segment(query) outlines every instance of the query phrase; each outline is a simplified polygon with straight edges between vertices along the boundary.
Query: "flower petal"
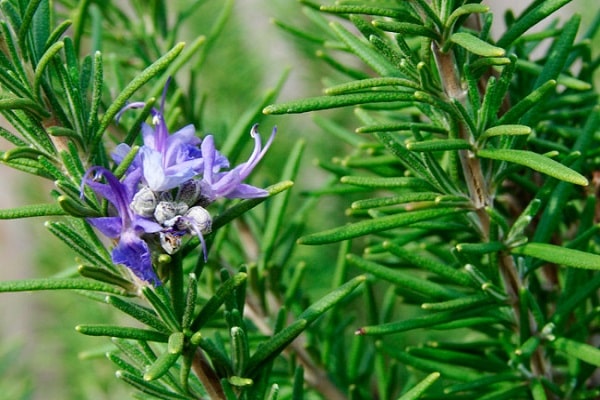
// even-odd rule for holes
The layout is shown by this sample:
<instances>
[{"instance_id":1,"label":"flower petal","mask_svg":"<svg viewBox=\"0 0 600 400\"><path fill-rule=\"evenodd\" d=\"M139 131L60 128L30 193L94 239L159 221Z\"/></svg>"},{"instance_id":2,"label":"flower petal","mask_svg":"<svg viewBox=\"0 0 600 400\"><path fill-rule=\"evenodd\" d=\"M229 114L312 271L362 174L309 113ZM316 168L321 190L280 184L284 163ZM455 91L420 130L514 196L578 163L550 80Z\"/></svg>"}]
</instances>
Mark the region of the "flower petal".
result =
<instances>
[{"instance_id":1,"label":"flower petal","mask_svg":"<svg viewBox=\"0 0 600 400\"><path fill-rule=\"evenodd\" d=\"M153 269L150 250L147 244L133 232L127 231L121 235L119 242L112 252L112 261L116 264L122 264L129 268L139 278L144 281L157 285L160 283Z\"/></svg>"}]
</instances>

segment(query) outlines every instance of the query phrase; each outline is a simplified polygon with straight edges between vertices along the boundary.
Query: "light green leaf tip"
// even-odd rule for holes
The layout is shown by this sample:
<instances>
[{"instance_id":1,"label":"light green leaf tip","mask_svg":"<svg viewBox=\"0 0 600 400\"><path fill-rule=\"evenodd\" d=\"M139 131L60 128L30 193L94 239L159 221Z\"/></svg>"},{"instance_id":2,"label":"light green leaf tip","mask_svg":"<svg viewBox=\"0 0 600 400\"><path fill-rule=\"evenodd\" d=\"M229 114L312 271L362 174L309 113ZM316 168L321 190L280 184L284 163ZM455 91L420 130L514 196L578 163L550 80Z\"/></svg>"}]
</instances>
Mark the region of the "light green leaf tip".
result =
<instances>
[{"instance_id":1,"label":"light green leaf tip","mask_svg":"<svg viewBox=\"0 0 600 400\"><path fill-rule=\"evenodd\" d=\"M578 268L594 270L600 270L600 255L595 254L582 251L544 243L528 243L524 245L513 249L512 252L514 254L534 257L555 264Z\"/></svg>"}]
</instances>

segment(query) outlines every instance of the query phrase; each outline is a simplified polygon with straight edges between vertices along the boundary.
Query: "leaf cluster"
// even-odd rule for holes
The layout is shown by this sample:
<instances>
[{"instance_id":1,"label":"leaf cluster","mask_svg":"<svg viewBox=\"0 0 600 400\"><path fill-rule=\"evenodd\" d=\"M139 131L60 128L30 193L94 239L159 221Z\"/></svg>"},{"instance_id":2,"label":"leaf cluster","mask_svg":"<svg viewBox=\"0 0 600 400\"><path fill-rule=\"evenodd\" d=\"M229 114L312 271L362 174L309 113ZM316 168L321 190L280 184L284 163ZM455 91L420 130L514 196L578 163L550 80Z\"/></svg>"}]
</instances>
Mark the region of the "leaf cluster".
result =
<instances>
[{"instance_id":1,"label":"leaf cluster","mask_svg":"<svg viewBox=\"0 0 600 400\"><path fill-rule=\"evenodd\" d=\"M599 61L589 43L598 31L598 20L580 37L578 15L533 34L532 27L564 6L568 1L534 1L520 16L506 15L507 29L497 41L490 36L494 16L479 2L417 0L409 2L375 1L340 1L326 6L303 0L305 14L316 24L310 34L281 23L286 32L319 45L319 57L337 72L320 96L270 105L263 111L268 114L302 113L351 106L360 124L354 133L317 115L314 120L326 132L351 145L348 155L319 163L335 178L315 195L341 194L359 196L346 211L352 223L300 237L301 244L316 245L352 240L366 246L361 254L346 254L348 265L371 275L363 306L368 320L355 333L375 340L355 339L365 376L350 374L357 366L343 363L335 370L348 388L357 388L353 398L372 398L367 383L373 378L379 398L392 398L408 388L398 385L401 365L441 376L424 398L513 398L544 398L597 397L596 389L587 387L600 363L597 350L587 344L597 330L598 257L595 170L599 112L597 92L591 84ZM433 337L441 331L443 340L418 341L415 347L402 345L414 329ZM351 55L366 66L360 70L335 60ZM379 286L390 288L382 295L376 295ZM409 316L397 312L408 307Z\"/></svg>"}]
</instances>

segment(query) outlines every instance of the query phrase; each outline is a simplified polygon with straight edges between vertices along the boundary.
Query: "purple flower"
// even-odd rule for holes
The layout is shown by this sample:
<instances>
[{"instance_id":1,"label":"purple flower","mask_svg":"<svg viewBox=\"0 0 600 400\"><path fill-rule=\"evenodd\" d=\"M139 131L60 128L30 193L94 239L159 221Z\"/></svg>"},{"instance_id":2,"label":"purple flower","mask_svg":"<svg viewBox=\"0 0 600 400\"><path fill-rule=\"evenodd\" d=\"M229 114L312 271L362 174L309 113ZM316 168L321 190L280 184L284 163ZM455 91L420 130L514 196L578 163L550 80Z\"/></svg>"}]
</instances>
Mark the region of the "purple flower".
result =
<instances>
[{"instance_id":1,"label":"purple flower","mask_svg":"<svg viewBox=\"0 0 600 400\"><path fill-rule=\"evenodd\" d=\"M88 170L82 180L82 186L87 185L99 196L105 198L114 208L115 216L88 218L88 222L109 238L118 239L118 243L112 251L112 263L126 265L139 279L158 285L159 281L153 269L150 249L145 241L140 237L146 233L155 233L163 229L158 223L140 216L130 208L130 204L135 194L140 178L139 170L136 170L126 176L123 182L119 181L109 170L96 165ZM102 177L106 183L99 182Z\"/></svg>"},{"instance_id":2,"label":"purple flower","mask_svg":"<svg viewBox=\"0 0 600 400\"><path fill-rule=\"evenodd\" d=\"M242 183L249 175L268 150L276 134L276 128L273 128L272 134L263 148L260 135L258 132L258 124L255 124L252 128L250 133L255 142L254 150L248 160L229 171L221 173L220 169L228 166L222 162L219 157L220 155L216 149L214 143L214 138L210 135L206 136L202 142L201 147L203 162L203 181L205 190L204 197L211 202L220 197L231 198L254 198L268 196L268 191L246 184Z\"/></svg>"},{"instance_id":3,"label":"purple flower","mask_svg":"<svg viewBox=\"0 0 600 400\"><path fill-rule=\"evenodd\" d=\"M189 124L171 135L168 131L164 117L164 110L165 100L168 82L164 88L159 111L155 109L151 110L153 128L144 122L142 126L143 146L131 167L136 168L142 168L144 181L152 191L164 191L176 188L200 173L203 168L203 164L199 147L201 141L195 134L195 127ZM121 143L112 154L114 160L119 163L130 150L129 146ZM120 113L132 108L144 107L144 103L136 102L126 106ZM219 159L221 163L227 160L221 155Z\"/></svg>"}]
</instances>

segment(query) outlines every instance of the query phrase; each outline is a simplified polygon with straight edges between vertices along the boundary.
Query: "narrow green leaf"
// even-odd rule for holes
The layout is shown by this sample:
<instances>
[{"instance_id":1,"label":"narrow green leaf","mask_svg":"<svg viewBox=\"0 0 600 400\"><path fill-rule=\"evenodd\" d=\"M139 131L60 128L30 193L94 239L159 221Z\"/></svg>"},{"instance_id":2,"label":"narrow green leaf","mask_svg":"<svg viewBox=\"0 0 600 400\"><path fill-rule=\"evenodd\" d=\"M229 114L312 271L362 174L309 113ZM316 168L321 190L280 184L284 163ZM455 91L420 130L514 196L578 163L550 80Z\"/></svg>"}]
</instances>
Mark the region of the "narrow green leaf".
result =
<instances>
[{"instance_id":1,"label":"narrow green leaf","mask_svg":"<svg viewBox=\"0 0 600 400\"><path fill-rule=\"evenodd\" d=\"M428 132L446 134L448 133L447 129L443 127L434 125L427 123L403 122L401 123L382 123L374 125L363 126L356 129L357 133L389 132L400 131L405 131L410 132L414 129L420 132Z\"/></svg>"},{"instance_id":2,"label":"narrow green leaf","mask_svg":"<svg viewBox=\"0 0 600 400\"><path fill-rule=\"evenodd\" d=\"M438 261L414 251L406 249L389 241L383 243L385 249L389 250L393 254L411 263L413 267L420 268L432 272L453 282L459 285L468 287L473 285L470 277L462 271L457 269L450 264Z\"/></svg>"},{"instance_id":3,"label":"narrow green leaf","mask_svg":"<svg viewBox=\"0 0 600 400\"><path fill-rule=\"evenodd\" d=\"M57 200L60 206L66 214L77 217L102 217L101 213L88 207L83 205L78 201L74 200L70 197L62 195L57 198Z\"/></svg>"},{"instance_id":4,"label":"narrow green leaf","mask_svg":"<svg viewBox=\"0 0 600 400\"><path fill-rule=\"evenodd\" d=\"M272 199L268 211L267 221L264 228L264 232L261 241L261 255L259 261L261 268L265 268L267 263L272 257L282 225L291 191L286 192ZM286 164L279 179L283 181L291 181L296 178L298 171L305 144L304 140L299 140L289 152Z\"/></svg>"},{"instance_id":5,"label":"narrow green leaf","mask_svg":"<svg viewBox=\"0 0 600 400\"><path fill-rule=\"evenodd\" d=\"M234 374L240 376L244 373L246 365L250 356L249 353L248 339L245 331L241 327L233 326L230 331L232 351L232 361Z\"/></svg>"},{"instance_id":6,"label":"narrow green leaf","mask_svg":"<svg viewBox=\"0 0 600 400\"><path fill-rule=\"evenodd\" d=\"M53 234L74 250L90 263L94 265L103 265L111 269L114 267L111 261L103 257L107 252L102 252L90 245L89 241L82 239L80 232L75 231L73 228L64 223L56 221L47 221L45 225Z\"/></svg>"},{"instance_id":7,"label":"narrow green leaf","mask_svg":"<svg viewBox=\"0 0 600 400\"><path fill-rule=\"evenodd\" d=\"M518 123L520 119L524 115L537 104L541 104L548 97L553 93L556 86L556 80L550 80L536 89L512 107L498 121L497 125L513 124Z\"/></svg>"},{"instance_id":8,"label":"narrow green leaf","mask_svg":"<svg viewBox=\"0 0 600 400\"><path fill-rule=\"evenodd\" d=\"M564 352L568 355L579 359L596 367L600 367L600 349L591 345L560 337L550 342L550 346L557 350Z\"/></svg>"},{"instance_id":9,"label":"narrow green leaf","mask_svg":"<svg viewBox=\"0 0 600 400\"><path fill-rule=\"evenodd\" d=\"M452 42L464 48L470 52L484 57L502 57L506 54L504 49L490 44L469 33L463 32L458 32L451 35L449 39Z\"/></svg>"},{"instance_id":10,"label":"narrow green leaf","mask_svg":"<svg viewBox=\"0 0 600 400\"><path fill-rule=\"evenodd\" d=\"M354 176L345 176L340 178L340 182L343 183L357 186L373 188L399 188L419 190L431 190L431 185L426 180L418 178L408 177L396 177L390 178L386 177Z\"/></svg>"},{"instance_id":11,"label":"narrow green leaf","mask_svg":"<svg viewBox=\"0 0 600 400\"><path fill-rule=\"evenodd\" d=\"M263 113L268 114L302 113L312 111L335 108L358 105L363 104L393 102L400 101L413 103L415 100L412 93L397 91L371 91L373 92L354 93L332 96L322 96L270 105L263 109Z\"/></svg>"},{"instance_id":12,"label":"narrow green leaf","mask_svg":"<svg viewBox=\"0 0 600 400\"><path fill-rule=\"evenodd\" d=\"M382 55L368 42L366 42L352 33L341 24L333 21L330 26L339 38L349 47L351 51L368 65L376 71L379 75L388 77L401 75L400 71L388 60Z\"/></svg>"},{"instance_id":13,"label":"narrow green leaf","mask_svg":"<svg viewBox=\"0 0 600 400\"><path fill-rule=\"evenodd\" d=\"M66 215L65 211L57 204L40 204L28 205L14 208L4 209L0 209L0 220L5 219L14 219L35 217L46 216L51 216Z\"/></svg>"},{"instance_id":14,"label":"narrow green leaf","mask_svg":"<svg viewBox=\"0 0 600 400\"><path fill-rule=\"evenodd\" d=\"M165 388L156 384L152 384L135 375L123 370L118 370L115 374L117 378L126 382L140 391L158 399L167 400L189 399L189 397L177 394L170 389Z\"/></svg>"},{"instance_id":15,"label":"narrow green leaf","mask_svg":"<svg viewBox=\"0 0 600 400\"><path fill-rule=\"evenodd\" d=\"M159 318L153 310L144 307L138 304L113 296L107 296L105 300L106 302L119 310L127 314L146 325L153 328L158 331L167 334L171 333L169 329Z\"/></svg>"},{"instance_id":16,"label":"narrow green leaf","mask_svg":"<svg viewBox=\"0 0 600 400\"><path fill-rule=\"evenodd\" d=\"M563 85L570 89L581 91L590 90L592 87L590 83L573 77L563 73L557 73L556 78L557 84ZM544 66L535 63L530 61L524 60L517 60L516 65L519 70L527 72L541 77L544 69Z\"/></svg>"},{"instance_id":17,"label":"narrow green leaf","mask_svg":"<svg viewBox=\"0 0 600 400\"><path fill-rule=\"evenodd\" d=\"M368 90L369 89L392 86L393 87L403 87L418 90L422 87L417 83L408 79L391 77L383 77L381 78L373 78L358 80L330 87L324 90L326 95L337 95Z\"/></svg>"},{"instance_id":18,"label":"narrow green leaf","mask_svg":"<svg viewBox=\"0 0 600 400\"><path fill-rule=\"evenodd\" d=\"M183 311L182 322L182 326L184 330L190 328L194 315L198 290L198 283L195 273L189 274L187 294L186 293L185 306Z\"/></svg>"},{"instance_id":19,"label":"narrow green leaf","mask_svg":"<svg viewBox=\"0 0 600 400\"><path fill-rule=\"evenodd\" d=\"M530 127L523 125L512 124L514 125L501 125L495 126L485 130L480 137L480 141L491 137L503 135L513 136L518 135L528 135L533 131Z\"/></svg>"},{"instance_id":20,"label":"narrow green leaf","mask_svg":"<svg viewBox=\"0 0 600 400\"><path fill-rule=\"evenodd\" d=\"M103 134L106 129L113 120L119 111L124 107L126 103L136 91L151 79L157 76L162 72L174 61L184 48L185 43L178 43L168 52L151 65L145 69L130 82L114 100L109 107L101 120L97 131L91 143L90 154L92 154L100 142Z\"/></svg>"},{"instance_id":21,"label":"narrow green leaf","mask_svg":"<svg viewBox=\"0 0 600 400\"><path fill-rule=\"evenodd\" d=\"M144 286L141 290L144 296L152 306L163 322L168 326L171 331L177 331L181 330L180 322L175 314L175 312L170 305L169 299L165 299L166 296L161 296L158 292L165 289L163 288L153 288L149 286Z\"/></svg>"},{"instance_id":22,"label":"narrow green leaf","mask_svg":"<svg viewBox=\"0 0 600 400\"><path fill-rule=\"evenodd\" d=\"M365 272L369 273L377 277L393 284L425 295L435 299L443 300L457 297L459 293L436 283L429 281L400 270L390 268L372 261L366 260L354 254L348 254L346 258L349 263Z\"/></svg>"},{"instance_id":23,"label":"narrow green leaf","mask_svg":"<svg viewBox=\"0 0 600 400\"><path fill-rule=\"evenodd\" d=\"M322 315L329 309L343 300L359 286L363 282L367 279L365 275L359 275L337 288L330 292L307 308L306 310L299 315L298 319L302 320L306 320L309 325L311 323L316 319Z\"/></svg>"},{"instance_id":24,"label":"narrow green leaf","mask_svg":"<svg viewBox=\"0 0 600 400\"><path fill-rule=\"evenodd\" d=\"M156 360L148 369L143 376L144 381L151 381L156 380L164 376L180 357L180 354L175 353L165 352L158 356Z\"/></svg>"},{"instance_id":25,"label":"narrow green leaf","mask_svg":"<svg viewBox=\"0 0 600 400\"><path fill-rule=\"evenodd\" d=\"M244 376L252 377L257 373L261 365L273 359L298 336L305 330L308 324L307 320L299 319L277 333L267 341L262 343L248 361L247 367Z\"/></svg>"},{"instance_id":26,"label":"narrow green leaf","mask_svg":"<svg viewBox=\"0 0 600 400\"><path fill-rule=\"evenodd\" d=\"M25 44L25 39L27 34L30 30L30 27L34 18L34 14L35 14L42 0L32 0L28 4L22 19L21 24L19 28L18 37L19 47L23 49L28 48Z\"/></svg>"},{"instance_id":27,"label":"narrow green leaf","mask_svg":"<svg viewBox=\"0 0 600 400\"><path fill-rule=\"evenodd\" d=\"M433 372L415 386L401 396L398 400L416 400L420 398L424 393L441 375L439 372Z\"/></svg>"},{"instance_id":28,"label":"narrow green leaf","mask_svg":"<svg viewBox=\"0 0 600 400\"><path fill-rule=\"evenodd\" d=\"M409 192L396 196L359 200L352 203L350 207L354 210L360 210L398 205L407 203L429 201L434 201L440 197L439 193L431 192Z\"/></svg>"},{"instance_id":29,"label":"narrow green leaf","mask_svg":"<svg viewBox=\"0 0 600 400\"><path fill-rule=\"evenodd\" d=\"M0 281L0 292L13 292L30 291L53 290L77 290L96 291L125 296L128 293L124 289L103 283L88 279L72 278L60 279L48 278L46 279L32 279L22 280Z\"/></svg>"},{"instance_id":30,"label":"narrow green leaf","mask_svg":"<svg viewBox=\"0 0 600 400\"><path fill-rule=\"evenodd\" d=\"M147 341L168 343L168 335L152 330L117 326L81 324L75 327L76 330L81 333L90 336L104 336Z\"/></svg>"},{"instance_id":31,"label":"narrow green leaf","mask_svg":"<svg viewBox=\"0 0 600 400\"><path fill-rule=\"evenodd\" d=\"M433 327L445 323L460 321L464 319L475 315L480 316L486 311L495 308L495 306L481 305L464 310L458 311L454 310L437 312L416 317L388 323L377 325L362 327L355 331L355 335L387 335L422 328Z\"/></svg>"},{"instance_id":32,"label":"narrow green leaf","mask_svg":"<svg viewBox=\"0 0 600 400\"><path fill-rule=\"evenodd\" d=\"M227 209L221 214L214 218L212 226L213 231L215 231L229 222L265 201L270 197L282 192L292 187L294 183L290 181L283 181L268 187L266 189L269 193L268 197L249 199L242 201Z\"/></svg>"},{"instance_id":33,"label":"narrow green leaf","mask_svg":"<svg viewBox=\"0 0 600 400\"><path fill-rule=\"evenodd\" d=\"M529 256L537 258L557 265L594 270L600 270L600 255L595 254L582 251L544 243L529 243L511 250L512 254Z\"/></svg>"},{"instance_id":34,"label":"narrow green leaf","mask_svg":"<svg viewBox=\"0 0 600 400\"><path fill-rule=\"evenodd\" d=\"M507 48L524 33L536 24L563 6L569 3L572 0L547 0L545 1L540 1L538 5L521 16L518 19L503 35L497 42L498 47Z\"/></svg>"},{"instance_id":35,"label":"narrow green leaf","mask_svg":"<svg viewBox=\"0 0 600 400\"><path fill-rule=\"evenodd\" d=\"M530 151L524 150L502 149L482 149L477 152L478 157L510 162L525 166L532 169L563 181L583 186L587 186L589 182L584 176L560 163L540 154Z\"/></svg>"},{"instance_id":36,"label":"narrow green leaf","mask_svg":"<svg viewBox=\"0 0 600 400\"><path fill-rule=\"evenodd\" d=\"M30 99L26 98L2 98L0 101L0 111L9 110L22 110L29 111L42 117L46 118L50 116L49 112L43 108L36 102Z\"/></svg>"},{"instance_id":37,"label":"narrow green leaf","mask_svg":"<svg viewBox=\"0 0 600 400\"><path fill-rule=\"evenodd\" d=\"M420 222L450 216L454 216L465 211L464 210L449 208L438 208L427 210L420 210L387 216L381 217L375 219L362 221L348 225L301 237L298 241L300 244L313 245L338 242L344 240L384 231Z\"/></svg>"},{"instance_id":38,"label":"narrow green leaf","mask_svg":"<svg viewBox=\"0 0 600 400\"><path fill-rule=\"evenodd\" d=\"M445 22L445 31L450 32L454 25L459 18L465 15L476 13L486 13L489 11L489 7L482 4L464 4L453 11Z\"/></svg>"},{"instance_id":39,"label":"narrow green leaf","mask_svg":"<svg viewBox=\"0 0 600 400\"><path fill-rule=\"evenodd\" d=\"M412 23L405 22L401 22L386 20L374 20L373 25L378 28L385 31L392 32L400 33L404 35L417 36L427 37L436 41L440 40L438 33L433 29L426 26Z\"/></svg>"},{"instance_id":40,"label":"narrow green leaf","mask_svg":"<svg viewBox=\"0 0 600 400\"><path fill-rule=\"evenodd\" d=\"M503 242L494 241L493 242L473 243L460 243L456 245L456 249L460 252L474 254L484 254L495 253L504 250L506 246Z\"/></svg>"},{"instance_id":41,"label":"narrow green leaf","mask_svg":"<svg viewBox=\"0 0 600 400\"><path fill-rule=\"evenodd\" d=\"M418 142L410 142L406 144L406 148L411 151L422 152L449 151L461 150L468 149L472 149L472 145L467 141L463 139L434 139Z\"/></svg>"},{"instance_id":42,"label":"narrow green leaf","mask_svg":"<svg viewBox=\"0 0 600 400\"><path fill-rule=\"evenodd\" d=\"M467 296L465 296L450 300L442 302L434 303L423 303L421 306L422 309L430 311L454 311L466 309L470 308L477 305L488 304L491 300L489 295L485 294L478 294Z\"/></svg>"},{"instance_id":43,"label":"narrow green leaf","mask_svg":"<svg viewBox=\"0 0 600 400\"><path fill-rule=\"evenodd\" d=\"M383 352L388 354L395 359L399 361L404 365L410 366L420 370L428 372L431 371L440 373L440 375L448 379L463 381L472 381L481 378L486 375L477 370L460 366L444 364L436 361L421 358L413 356L401 350L395 346L383 346L381 342L378 342L377 345Z\"/></svg>"},{"instance_id":44,"label":"narrow green leaf","mask_svg":"<svg viewBox=\"0 0 600 400\"><path fill-rule=\"evenodd\" d=\"M324 5L320 6L320 10L324 12L330 13L343 14L359 14L381 16L393 18L397 19L403 17L404 13L400 10L391 9L391 8L376 7L364 5L345 5L335 4L333 5Z\"/></svg>"},{"instance_id":45,"label":"narrow green leaf","mask_svg":"<svg viewBox=\"0 0 600 400\"><path fill-rule=\"evenodd\" d=\"M47 49L47 50L41 57L39 62L36 66L34 77L33 94L39 99L41 99L40 94L40 90L41 82L43 78L43 74L49 62L62 50L64 46L64 42L60 41L55 43Z\"/></svg>"},{"instance_id":46,"label":"narrow green leaf","mask_svg":"<svg viewBox=\"0 0 600 400\"><path fill-rule=\"evenodd\" d=\"M247 274L240 272L224 282L218 289L214 296L211 297L202 308L191 325L191 330L194 332L198 331L217 311L224 302L227 296L231 296L235 289L244 283L247 278Z\"/></svg>"},{"instance_id":47,"label":"narrow green leaf","mask_svg":"<svg viewBox=\"0 0 600 400\"><path fill-rule=\"evenodd\" d=\"M127 292L132 294L137 292L137 288L135 284L118 275L107 269L102 267L94 267L82 265L78 267L78 272L81 276L92 279L109 284L119 286L126 290Z\"/></svg>"}]
</instances>

